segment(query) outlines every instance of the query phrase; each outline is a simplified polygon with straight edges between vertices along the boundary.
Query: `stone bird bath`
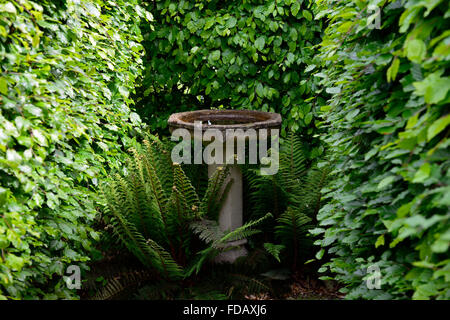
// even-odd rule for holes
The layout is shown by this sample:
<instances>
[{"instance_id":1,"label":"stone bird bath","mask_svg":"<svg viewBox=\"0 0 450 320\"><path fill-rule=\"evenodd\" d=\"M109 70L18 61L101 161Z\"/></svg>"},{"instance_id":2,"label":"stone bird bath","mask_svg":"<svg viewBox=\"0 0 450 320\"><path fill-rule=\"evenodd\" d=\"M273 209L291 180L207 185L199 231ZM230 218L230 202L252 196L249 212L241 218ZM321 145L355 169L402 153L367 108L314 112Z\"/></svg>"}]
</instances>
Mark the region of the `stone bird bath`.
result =
<instances>
[{"instance_id":1,"label":"stone bird bath","mask_svg":"<svg viewBox=\"0 0 450 320\"><path fill-rule=\"evenodd\" d=\"M171 132L178 128L188 129L192 137L196 138L195 129L201 121L201 134L209 129L216 129L222 136L223 141L227 141L229 134L229 129L241 129L245 131L249 129L278 129L281 124L281 116L276 113L248 110L197 110L199 111L184 112L172 114L169 118L168 122ZM230 173L225 184L226 185L230 179L234 179L219 215L219 225L222 231L229 230L233 230L243 225L243 194L242 173L239 166L236 163L236 153L234 161L230 166ZM225 251L216 257L216 262L220 263L225 262L232 263L239 257L248 254L243 245L246 243L246 239L242 240L230 242L229 246L235 248ZM215 171L217 167L224 165L225 159L221 164L216 163L208 164L208 176L211 176ZM233 136L233 142L236 146L233 150L237 150L236 144ZM267 130L269 136L272 130Z\"/></svg>"}]
</instances>

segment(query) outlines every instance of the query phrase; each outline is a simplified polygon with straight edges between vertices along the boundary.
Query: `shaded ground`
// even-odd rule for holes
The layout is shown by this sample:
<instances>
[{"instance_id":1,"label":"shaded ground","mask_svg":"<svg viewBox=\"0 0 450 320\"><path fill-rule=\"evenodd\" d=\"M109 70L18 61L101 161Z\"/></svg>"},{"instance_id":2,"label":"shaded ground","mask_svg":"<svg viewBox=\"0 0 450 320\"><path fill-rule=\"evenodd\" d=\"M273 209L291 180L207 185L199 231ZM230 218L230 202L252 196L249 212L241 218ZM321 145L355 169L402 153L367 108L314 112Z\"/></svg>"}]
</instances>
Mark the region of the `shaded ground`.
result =
<instances>
[{"instance_id":1,"label":"shaded ground","mask_svg":"<svg viewBox=\"0 0 450 320\"><path fill-rule=\"evenodd\" d=\"M315 274L306 269L292 273L284 269L271 270L263 273L247 264L245 260L234 265L207 265L200 274L181 281L169 281L162 279L153 272L142 268L141 264L131 255L120 252L113 252L91 265L91 272L84 277L83 288L80 295L82 299L102 299L151 300L202 299L211 300L234 299L265 300L273 299L280 300L305 300L342 299L343 295L338 292L339 288L334 282L318 280Z\"/></svg>"}]
</instances>

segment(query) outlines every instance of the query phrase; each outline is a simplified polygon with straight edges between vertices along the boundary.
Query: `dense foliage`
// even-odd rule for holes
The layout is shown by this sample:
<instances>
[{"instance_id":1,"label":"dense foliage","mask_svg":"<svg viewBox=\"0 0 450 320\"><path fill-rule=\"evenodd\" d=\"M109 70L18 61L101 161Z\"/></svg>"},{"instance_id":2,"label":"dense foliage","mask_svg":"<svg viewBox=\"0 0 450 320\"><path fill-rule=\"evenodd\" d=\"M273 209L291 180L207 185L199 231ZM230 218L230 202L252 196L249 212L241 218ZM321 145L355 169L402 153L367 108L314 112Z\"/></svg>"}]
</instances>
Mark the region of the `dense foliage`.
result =
<instances>
[{"instance_id":1,"label":"dense foliage","mask_svg":"<svg viewBox=\"0 0 450 320\"><path fill-rule=\"evenodd\" d=\"M247 238L259 231L252 228L272 215L267 214L259 219L247 222L242 226L233 230L221 230L216 219L233 180L227 180L229 173L229 167L219 167L208 179L205 190L196 190L180 164L173 163L170 157L172 144L160 141L157 137L150 136L152 142L145 140L142 146L136 145L137 149L131 148L131 155L125 175L114 174L102 187L105 210L104 220L111 226L115 235L126 248L141 261L146 270L155 270L158 275L154 284L161 280L182 280L198 273L204 264L213 260L220 253L229 249L228 242ZM108 296L116 295L123 288L122 284L113 281L101 291ZM146 273L140 274L146 278Z\"/></svg>"},{"instance_id":2,"label":"dense foliage","mask_svg":"<svg viewBox=\"0 0 450 320\"><path fill-rule=\"evenodd\" d=\"M330 276L346 285L347 298L381 299L385 298L450 299L450 262L448 254L450 239L449 206L450 202L449 171L449 113L450 94L449 60L450 56L449 1L423 0L390 1L384 0L358 1L341 1L319 0L316 19L325 18L328 24L317 58L323 66L314 76L322 79L321 86L331 95L327 105L322 108L323 124L329 132L324 139L336 161L336 178L328 196L329 202L319 213L320 227L312 231L324 237L317 243L323 246L331 259L320 271L331 271ZM369 291L365 280L374 275L367 270L371 265L381 269L381 289ZM380 28L374 22L379 18ZM318 258L325 253L321 249Z\"/></svg>"},{"instance_id":3,"label":"dense foliage","mask_svg":"<svg viewBox=\"0 0 450 320\"><path fill-rule=\"evenodd\" d=\"M229 170L219 170L210 179L204 197L200 198L197 192L179 164L172 163L170 156L170 145L161 142L158 138L153 138L153 143L146 139L143 146L138 149L132 149L132 154L125 175L117 174L106 183L103 189L106 219L121 242L147 267L156 269L164 277L170 279L181 279L185 274L184 268L191 264L196 253L191 243L193 235L189 225L203 217L218 214L223 196L221 191Z\"/></svg>"},{"instance_id":4,"label":"dense foliage","mask_svg":"<svg viewBox=\"0 0 450 320\"><path fill-rule=\"evenodd\" d=\"M130 145L140 126L139 117L130 110L131 100L129 96L142 69L142 47L139 43L142 38L138 25L141 19L152 18L134 1L38 1L17 0L0 2L0 58L1 62L0 95L0 298L69 298L74 296L61 279L68 265L75 264L85 270L92 241L99 235L89 226L96 214L97 195L94 191L98 178L106 173L105 168L120 167L124 146Z\"/></svg>"},{"instance_id":5,"label":"dense foliage","mask_svg":"<svg viewBox=\"0 0 450 320\"><path fill-rule=\"evenodd\" d=\"M279 156L280 160L278 174L266 176L259 175L257 170L249 166L244 172L247 184L247 197L249 216L255 218L259 218L268 212L272 213L276 220L266 224L264 242L263 247L282 264L289 265L294 271L308 260L313 257L313 237L307 232L317 225L316 217L322 205L322 195L321 190L328 184L330 170L330 166L325 164L320 168L308 161L305 156L305 148L299 136L290 133L281 143Z\"/></svg>"},{"instance_id":6,"label":"dense foliage","mask_svg":"<svg viewBox=\"0 0 450 320\"><path fill-rule=\"evenodd\" d=\"M145 77L137 96L140 115L148 122L152 129L166 128L167 124L166 120L171 113L188 110L216 108L221 107L228 109L253 109L280 112L283 118L283 130L287 128L310 137L314 131L314 111L317 99L316 90L317 78L311 77L308 72L313 69L312 60L314 53L312 46L320 42L321 21L313 21L313 15L310 9L311 1L286 0L274 1L253 0L247 1L225 1L221 0L172 2L159 0L149 2L148 10L154 15L154 32L146 31L146 25L142 26L145 39L143 43L147 51Z\"/></svg>"},{"instance_id":7,"label":"dense foliage","mask_svg":"<svg viewBox=\"0 0 450 320\"><path fill-rule=\"evenodd\" d=\"M92 226L100 210L105 221L129 252L118 246L119 258L136 256L125 278L112 280L96 298L113 297L129 283L146 285L138 295L164 297L160 281L182 287L203 273L215 286L224 279L227 295L214 287L209 296L231 297L235 283L266 288L261 280L286 278L286 265L295 271L310 257L311 241L321 247L316 255L323 278L337 280L348 299L450 299L450 224L449 149L450 61L449 1L440 0L181 0L127 0L0 0L0 299L76 298L76 293L68 289L62 278L70 264L86 270L100 232ZM173 112L211 108L252 109L280 112L283 119L279 174L272 176L259 176L251 165L244 168L246 225L231 232L221 231L217 221L227 169L208 179L204 166L180 166L171 162L168 148L151 134L152 143L137 143L144 127L141 116L154 132L167 134L167 118ZM253 227L261 222L259 234L248 240L249 255L216 274L215 269L202 266L226 248L226 242L259 233ZM375 270L380 270L381 288L369 289ZM97 192L98 181L108 181L103 197ZM132 158L125 155L132 146ZM234 272L241 267L246 273Z\"/></svg>"}]
</instances>

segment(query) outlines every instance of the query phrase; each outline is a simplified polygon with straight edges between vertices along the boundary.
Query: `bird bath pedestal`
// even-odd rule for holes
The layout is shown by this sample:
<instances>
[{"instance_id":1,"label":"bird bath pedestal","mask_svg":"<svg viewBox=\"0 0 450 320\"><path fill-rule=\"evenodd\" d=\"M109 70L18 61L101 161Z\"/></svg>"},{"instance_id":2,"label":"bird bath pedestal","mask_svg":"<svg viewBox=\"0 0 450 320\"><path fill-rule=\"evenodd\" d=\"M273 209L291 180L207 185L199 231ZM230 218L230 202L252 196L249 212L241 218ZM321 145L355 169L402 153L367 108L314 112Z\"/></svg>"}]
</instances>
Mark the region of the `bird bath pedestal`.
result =
<instances>
[{"instance_id":1,"label":"bird bath pedestal","mask_svg":"<svg viewBox=\"0 0 450 320\"><path fill-rule=\"evenodd\" d=\"M271 133L271 129L279 129L281 122L281 116L276 113L248 110L199 110L197 111L176 113L171 115L168 121L171 131L181 128L187 129L195 139L201 139L204 144L203 135L208 129L214 129L220 133L223 144L223 161L220 163L214 163L208 164L208 175L211 176L219 166L224 166L226 161L226 145L227 140L232 139L234 146L233 150L237 151L238 145L235 136L230 137L230 131L238 132L240 128L244 132L249 132L251 128L256 131L260 129L268 129L264 130L269 137ZM243 192L242 173L239 166L234 161L230 166L230 173L225 184L232 178L233 182L224 202L219 215L219 225L222 231L233 230L243 225ZM226 250L217 256L215 262L220 263L224 262L233 263L237 258L247 254L245 247L246 239L241 240L228 243L233 249ZM235 161L236 152L233 156ZM249 139L247 136L243 139Z\"/></svg>"}]
</instances>

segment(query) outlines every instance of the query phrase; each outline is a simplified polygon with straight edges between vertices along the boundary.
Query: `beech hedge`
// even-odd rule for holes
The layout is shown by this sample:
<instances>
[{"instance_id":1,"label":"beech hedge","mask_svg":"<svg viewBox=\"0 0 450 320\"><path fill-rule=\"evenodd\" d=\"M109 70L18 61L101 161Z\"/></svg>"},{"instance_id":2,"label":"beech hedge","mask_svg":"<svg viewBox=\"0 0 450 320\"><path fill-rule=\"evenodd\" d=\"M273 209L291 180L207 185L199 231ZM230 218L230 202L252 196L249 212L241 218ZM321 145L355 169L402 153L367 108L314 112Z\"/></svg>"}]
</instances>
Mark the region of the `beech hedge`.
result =
<instances>
[{"instance_id":1,"label":"beech hedge","mask_svg":"<svg viewBox=\"0 0 450 320\"><path fill-rule=\"evenodd\" d=\"M319 214L320 227L311 231L322 238L316 242L323 247L316 256L328 260L319 271L324 273L324 279L334 279L344 284L348 299L382 299L450 299L450 262L449 258L450 230L450 193L449 180L450 153L449 149L450 59L449 2L441 0L417 0L395 1L390 0L344 1L323 0L316 2L316 19L325 19L327 25L316 61L321 61L321 67L314 75L321 79L320 86L331 95L326 105L321 107L322 123L328 134L322 137L328 152L336 164L334 181L324 202L328 201ZM375 279L380 278L379 288Z\"/></svg>"},{"instance_id":2,"label":"beech hedge","mask_svg":"<svg viewBox=\"0 0 450 320\"><path fill-rule=\"evenodd\" d=\"M0 94L0 298L48 298L76 298L76 292L67 288L63 278L68 265L77 265L84 271L92 248L92 241L98 238L98 233L90 226L96 214L97 195L94 191L98 181L111 168L121 168L126 148L141 131L141 123L138 115L132 111L133 100L129 97L142 70L142 37L139 27L140 20L151 20L151 15L142 8L137 0L95 1L82 0L40 1L17 0L0 2L0 59L1 63Z\"/></svg>"}]
</instances>

